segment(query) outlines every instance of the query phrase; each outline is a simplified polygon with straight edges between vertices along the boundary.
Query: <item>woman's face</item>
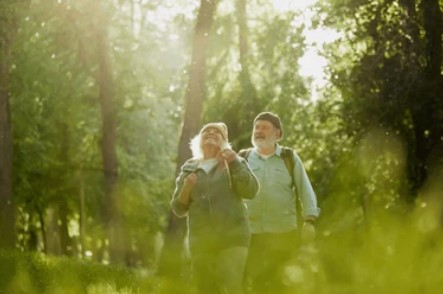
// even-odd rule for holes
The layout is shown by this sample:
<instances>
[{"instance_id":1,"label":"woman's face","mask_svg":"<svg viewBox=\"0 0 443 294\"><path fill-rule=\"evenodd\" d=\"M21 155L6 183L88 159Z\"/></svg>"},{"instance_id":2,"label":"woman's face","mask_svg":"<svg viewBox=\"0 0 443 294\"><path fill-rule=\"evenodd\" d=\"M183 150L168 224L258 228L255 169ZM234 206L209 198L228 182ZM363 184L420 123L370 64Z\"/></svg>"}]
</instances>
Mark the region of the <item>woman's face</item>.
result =
<instances>
[{"instance_id":1,"label":"woman's face","mask_svg":"<svg viewBox=\"0 0 443 294\"><path fill-rule=\"evenodd\" d=\"M223 146L224 140L221 131L216 128L210 127L208 127L202 132L201 137L201 145L202 147L209 146L215 146L221 149L221 146Z\"/></svg>"}]
</instances>

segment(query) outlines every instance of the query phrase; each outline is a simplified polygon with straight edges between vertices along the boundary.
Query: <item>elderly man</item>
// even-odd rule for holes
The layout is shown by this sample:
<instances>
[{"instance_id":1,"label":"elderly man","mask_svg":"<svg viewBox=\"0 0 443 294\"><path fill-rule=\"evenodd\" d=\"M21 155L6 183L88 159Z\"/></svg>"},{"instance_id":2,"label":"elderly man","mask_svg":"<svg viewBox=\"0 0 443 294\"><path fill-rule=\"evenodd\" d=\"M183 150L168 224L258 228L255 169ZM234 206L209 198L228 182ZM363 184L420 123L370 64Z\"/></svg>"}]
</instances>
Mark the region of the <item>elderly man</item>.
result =
<instances>
[{"instance_id":1,"label":"elderly man","mask_svg":"<svg viewBox=\"0 0 443 294\"><path fill-rule=\"evenodd\" d=\"M254 120L252 139L253 148L240 151L240 155L246 158L250 166L260 183L260 190L254 199L249 199L245 201L248 209L249 219L252 234L247 263L246 276L248 287L253 293L281 293L284 289L282 278L284 265L291 257L296 250L298 241L296 199L300 199L302 208L301 215L304 221L302 232L302 236L306 238L313 238L315 231L314 223L318 216L320 211L317 205L316 197L301 160L295 151L289 148L280 146L278 142L282 139L283 131L280 119L276 114L269 112L262 112Z\"/></svg>"}]
</instances>

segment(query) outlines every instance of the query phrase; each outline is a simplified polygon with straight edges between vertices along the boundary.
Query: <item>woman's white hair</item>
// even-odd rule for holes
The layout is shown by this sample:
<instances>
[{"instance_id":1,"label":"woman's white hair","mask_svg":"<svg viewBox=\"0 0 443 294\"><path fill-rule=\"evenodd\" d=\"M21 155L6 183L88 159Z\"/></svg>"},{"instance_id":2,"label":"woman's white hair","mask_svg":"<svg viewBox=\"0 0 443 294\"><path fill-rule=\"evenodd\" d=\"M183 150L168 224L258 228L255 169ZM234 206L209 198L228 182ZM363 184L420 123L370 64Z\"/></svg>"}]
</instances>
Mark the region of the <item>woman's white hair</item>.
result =
<instances>
[{"instance_id":1,"label":"woman's white hair","mask_svg":"<svg viewBox=\"0 0 443 294\"><path fill-rule=\"evenodd\" d=\"M200 132L199 134L192 138L189 145L194 159L199 159L199 160L204 158L203 150L202 146L201 141L202 134ZM225 141L224 140L222 146L220 146L221 150L226 149L232 149L231 145L229 142Z\"/></svg>"}]
</instances>

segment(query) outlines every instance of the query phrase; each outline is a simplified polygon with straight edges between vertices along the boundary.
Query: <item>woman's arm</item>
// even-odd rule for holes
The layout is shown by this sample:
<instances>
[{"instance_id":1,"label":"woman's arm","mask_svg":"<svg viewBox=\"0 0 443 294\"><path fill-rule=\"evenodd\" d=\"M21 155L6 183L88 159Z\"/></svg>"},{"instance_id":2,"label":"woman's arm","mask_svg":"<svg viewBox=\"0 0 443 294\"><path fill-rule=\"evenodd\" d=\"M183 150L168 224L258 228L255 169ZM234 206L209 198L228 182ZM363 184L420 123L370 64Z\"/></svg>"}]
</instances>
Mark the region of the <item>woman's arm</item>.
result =
<instances>
[{"instance_id":1,"label":"woman's arm","mask_svg":"<svg viewBox=\"0 0 443 294\"><path fill-rule=\"evenodd\" d=\"M250 168L246 160L237 156L235 160L231 161L229 164L231 171L233 187L238 195L243 198L250 199L254 198L259 190L259 184L258 180Z\"/></svg>"},{"instance_id":2,"label":"woman's arm","mask_svg":"<svg viewBox=\"0 0 443 294\"><path fill-rule=\"evenodd\" d=\"M176 181L176 188L173 194L171 205L173 212L179 217L183 217L187 216L189 208L191 192L197 181L197 176L195 173L185 174L182 172L179 176Z\"/></svg>"}]
</instances>

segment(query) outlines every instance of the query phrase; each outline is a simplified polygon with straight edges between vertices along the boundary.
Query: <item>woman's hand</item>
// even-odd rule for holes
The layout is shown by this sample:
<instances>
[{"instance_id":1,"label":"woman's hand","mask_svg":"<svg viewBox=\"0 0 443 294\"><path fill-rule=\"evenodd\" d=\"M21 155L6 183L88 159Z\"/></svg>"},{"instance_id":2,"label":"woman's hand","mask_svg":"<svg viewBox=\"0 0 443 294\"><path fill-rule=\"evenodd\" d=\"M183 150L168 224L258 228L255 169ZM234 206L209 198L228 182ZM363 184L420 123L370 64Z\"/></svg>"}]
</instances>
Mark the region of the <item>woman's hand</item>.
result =
<instances>
[{"instance_id":1,"label":"woman's hand","mask_svg":"<svg viewBox=\"0 0 443 294\"><path fill-rule=\"evenodd\" d=\"M194 187L196 183L198 178L197 174L193 172L194 173L190 173L184 180L184 187L189 188L190 188L191 191L193 187Z\"/></svg>"},{"instance_id":2,"label":"woman's hand","mask_svg":"<svg viewBox=\"0 0 443 294\"><path fill-rule=\"evenodd\" d=\"M236 159L236 152L230 149L226 149L219 151L219 153L217 155L217 160L222 163L225 161L228 163L229 163Z\"/></svg>"},{"instance_id":3,"label":"woman's hand","mask_svg":"<svg viewBox=\"0 0 443 294\"><path fill-rule=\"evenodd\" d=\"M181 203L186 204L188 204L190 199L190 195L193 188L197 182L198 178L197 174L193 172L194 173L190 173L184 180L183 186L179 196L178 199Z\"/></svg>"}]
</instances>

